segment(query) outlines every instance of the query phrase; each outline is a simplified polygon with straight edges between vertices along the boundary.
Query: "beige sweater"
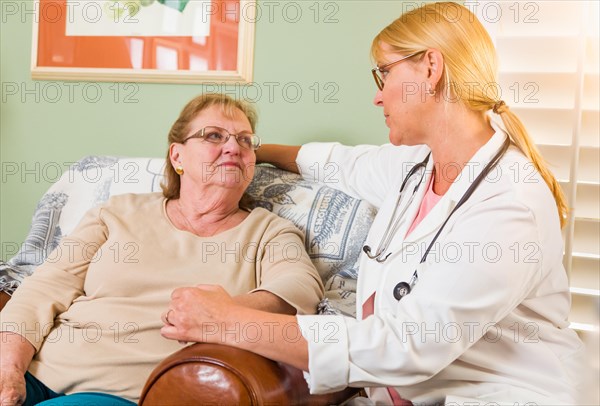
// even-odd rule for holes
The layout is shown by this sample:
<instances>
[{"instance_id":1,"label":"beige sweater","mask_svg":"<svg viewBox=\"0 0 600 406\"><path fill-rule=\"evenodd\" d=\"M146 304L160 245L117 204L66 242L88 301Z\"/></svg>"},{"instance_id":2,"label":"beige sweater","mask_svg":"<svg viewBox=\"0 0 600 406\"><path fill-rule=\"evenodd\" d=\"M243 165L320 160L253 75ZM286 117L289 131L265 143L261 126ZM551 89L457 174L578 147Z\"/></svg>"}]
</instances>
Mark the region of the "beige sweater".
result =
<instances>
[{"instance_id":1,"label":"beige sweater","mask_svg":"<svg viewBox=\"0 0 600 406\"><path fill-rule=\"evenodd\" d=\"M200 284L221 284L232 296L255 290L264 290L274 293L296 308L299 314L314 313L323 292L322 283L303 246L301 233L289 222L263 209L254 209L240 225L214 236L204 238L175 228L166 215L164 198L159 193L141 195L124 195L113 197L101 207L90 210L70 235L66 236L44 264L18 288L1 315L1 329L21 334L36 347L37 352L28 370L54 391L69 393L85 391L105 392L137 401L146 379L158 362L183 347L178 343L164 338L158 333L162 325L160 315L167 309L171 292L178 287Z\"/></svg>"}]
</instances>

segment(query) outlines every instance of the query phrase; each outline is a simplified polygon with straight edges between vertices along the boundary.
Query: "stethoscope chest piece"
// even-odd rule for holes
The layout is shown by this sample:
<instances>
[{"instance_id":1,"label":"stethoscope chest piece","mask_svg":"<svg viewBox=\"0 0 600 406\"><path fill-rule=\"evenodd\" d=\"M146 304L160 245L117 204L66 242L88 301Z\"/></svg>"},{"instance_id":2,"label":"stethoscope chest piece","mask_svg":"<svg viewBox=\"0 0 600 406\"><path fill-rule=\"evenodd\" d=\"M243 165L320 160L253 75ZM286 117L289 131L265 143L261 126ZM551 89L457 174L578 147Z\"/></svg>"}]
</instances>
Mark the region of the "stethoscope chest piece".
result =
<instances>
[{"instance_id":1,"label":"stethoscope chest piece","mask_svg":"<svg viewBox=\"0 0 600 406\"><path fill-rule=\"evenodd\" d=\"M411 292L411 286L406 282L400 282L394 287L393 291L393 295L395 299L399 301L400 300Z\"/></svg>"}]
</instances>

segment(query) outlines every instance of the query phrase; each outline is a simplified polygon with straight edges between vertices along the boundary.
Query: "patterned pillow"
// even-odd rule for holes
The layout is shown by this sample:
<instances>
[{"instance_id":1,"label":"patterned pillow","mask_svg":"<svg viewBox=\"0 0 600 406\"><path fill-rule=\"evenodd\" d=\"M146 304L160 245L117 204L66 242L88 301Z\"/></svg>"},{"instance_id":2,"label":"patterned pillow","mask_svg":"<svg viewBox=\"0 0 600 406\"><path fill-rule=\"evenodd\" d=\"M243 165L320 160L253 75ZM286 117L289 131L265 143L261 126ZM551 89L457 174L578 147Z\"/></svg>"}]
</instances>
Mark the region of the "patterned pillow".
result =
<instances>
[{"instance_id":1,"label":"patterned pillow","mask_svg":"<svg viewBox=\"0 0 600 406\"><path fill-rule=\"evenodd\" d=\"M353 315L355 310L356 279L358 275L358 259L369 229L376 213L374 208L363 201L356 199L328 186L304 180L298 175L268 166L257 166L254 178L246 193L253 199L252 206L265 208L293 222L305 235L305 246L326 287L326 298L318 308L321 313L343 313ZM24 278L32 273L58 244L61 238L72 230L87 210L107 200L110 196L126 193L143 193L160 191L160 183L163 178L164 158L126 158L91 156L83 159L71 166L41 199L34 214L29 234L17 254L7 262L0 262L0 290L12 293Z\"/></svg>"}]
</instances>

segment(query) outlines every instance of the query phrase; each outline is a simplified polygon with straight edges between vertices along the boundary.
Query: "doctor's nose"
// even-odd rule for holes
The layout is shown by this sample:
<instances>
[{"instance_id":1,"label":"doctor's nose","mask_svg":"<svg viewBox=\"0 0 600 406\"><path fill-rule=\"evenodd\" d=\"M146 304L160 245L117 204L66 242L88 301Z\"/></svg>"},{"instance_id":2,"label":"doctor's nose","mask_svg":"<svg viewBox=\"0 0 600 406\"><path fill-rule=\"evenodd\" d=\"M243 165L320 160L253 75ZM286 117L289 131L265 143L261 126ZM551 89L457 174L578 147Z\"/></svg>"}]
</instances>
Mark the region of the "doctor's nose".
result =
<instances>
[{"instance_id":1,"label":"doctor's nose","mask_svg":"<svg viewBox=\"0 0 600 406\"><path fill-rule=\"evenodd\" d=\"M377 90L377 91L373 100L373 104L376 106L381 107L383 107L382 92L382 90Z\"/></svg>"}]
</instances>

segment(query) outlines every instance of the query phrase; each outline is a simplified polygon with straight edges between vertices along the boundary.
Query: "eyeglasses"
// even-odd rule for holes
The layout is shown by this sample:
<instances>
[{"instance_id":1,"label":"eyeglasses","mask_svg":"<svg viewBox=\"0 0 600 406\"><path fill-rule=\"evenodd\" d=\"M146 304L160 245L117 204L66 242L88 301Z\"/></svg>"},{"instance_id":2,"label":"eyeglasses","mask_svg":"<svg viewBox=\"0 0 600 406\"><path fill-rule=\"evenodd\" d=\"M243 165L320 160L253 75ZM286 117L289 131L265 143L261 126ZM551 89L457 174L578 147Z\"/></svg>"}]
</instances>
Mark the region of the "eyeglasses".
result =
<instances>
[{"instance_id":1,"label":"eyeglasses","mask_svg":"<svg viewBox=\"0 0 600 406\"><path fill-rule=\"evenodd\" d=\"M390 67L400 62L417 55L422 53L426 51L419 51L403 57L401 59L382 65L372 69L372 74L379 90L383 90L384 86L385 79Z\"/></svg>"},{"instance_id":2,"label":"eyeglasses","mask_svg":"<svg viewBox=\"0 0 600 406\"><path fill-rule=\"evenodd\" d=\"M220 127L212 126L207 126L195 133L184 139L182 143L185 143L189 140L195 138L200 138L207 142L214 144L223 144L227 142L232 135L235 138L237 143L243 148L253 150L257 150L261 144L261 139L257 135L250 133L246 133L232 134Z\"/></svg>"}]
</instances>

